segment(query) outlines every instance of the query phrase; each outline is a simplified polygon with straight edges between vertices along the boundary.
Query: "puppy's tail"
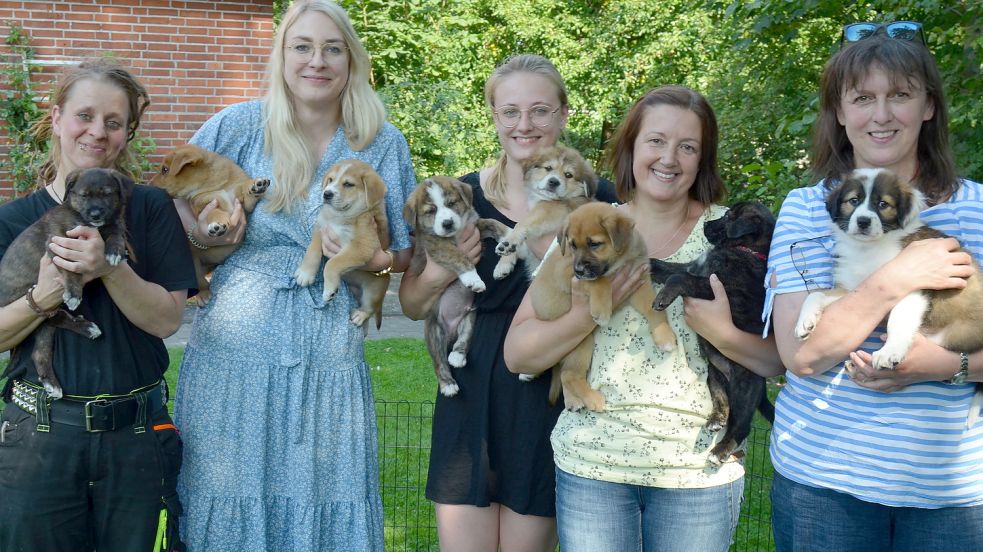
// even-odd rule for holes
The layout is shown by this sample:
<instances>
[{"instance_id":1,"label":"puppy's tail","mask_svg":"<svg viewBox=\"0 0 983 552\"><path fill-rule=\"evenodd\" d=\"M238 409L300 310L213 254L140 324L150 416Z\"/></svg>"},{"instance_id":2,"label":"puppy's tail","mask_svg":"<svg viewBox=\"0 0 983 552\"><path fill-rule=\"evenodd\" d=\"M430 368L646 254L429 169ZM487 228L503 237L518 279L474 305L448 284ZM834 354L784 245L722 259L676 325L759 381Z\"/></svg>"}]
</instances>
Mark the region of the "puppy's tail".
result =
<instances>
[{"instance_id":1,"label":"puppy's tail","mask_svg":"<svg viewBox=\"0 0 983 552\"><path fill-rule=\"evenodd\" d=\"M973 427L976 422L980 419L981 409L983 409L983 385L977 383L976 392L972 400L971 399L969 414L967 418L966 427L968 429Z\"/></svg>"},{"instance_id":2,"label":"puppy's tail","mask_svg":"<svg viewBox=\"0 0 983 552\"><path fill-rule=\"evenodd\" d=\"M761 398L757 408L759 412L770 424L774 425L775 414L775 410L774 406L767 397L767 392Z\"/></svg>"},{"instance_id":3,"label":"puppy's tail","mask_svg":"<svg viewBox=\"0 0 983 552\"><path fill-rule=\"evenodd\" d=\"M380 330L381 328L382 313L382 309L380 308L375 311L375 321L377 330Z\"/></svg>"},{"instance_id":4,"label":"puppy's tail","mask_svg":"<svg viewBox=\"0 0 983 552\"><path fill-rule=\"evenodd\" d=\"M559 370L559 366L554 366L551 371L551 379L549 393L548 397L550 406L554 406L557 402L562 390L562 384Z\"/></svg>"}]
</instances>

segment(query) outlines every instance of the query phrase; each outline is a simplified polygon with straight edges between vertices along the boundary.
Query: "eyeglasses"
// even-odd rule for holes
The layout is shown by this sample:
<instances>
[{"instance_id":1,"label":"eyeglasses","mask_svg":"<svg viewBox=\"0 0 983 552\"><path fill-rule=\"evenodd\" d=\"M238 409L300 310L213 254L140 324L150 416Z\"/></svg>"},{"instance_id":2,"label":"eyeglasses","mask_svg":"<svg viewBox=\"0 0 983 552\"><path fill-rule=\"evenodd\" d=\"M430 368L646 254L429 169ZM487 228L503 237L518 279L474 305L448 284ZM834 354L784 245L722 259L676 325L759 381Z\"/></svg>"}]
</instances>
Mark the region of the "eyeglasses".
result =
<instances>
[{"instance_id":1,"label":"eyeglasses","mask_svg":"<svg viewBox=\"0 0 983 552\"><path fill-rule=\"evenodd\" d=\"M328 41L322 43L316 47L311 43L307 42L300 42L287 46L287 51L292 57L298 61L308 62L312 59L315 51L320 51L321 59L327 62L343 57L346 53L348 48L344 43L337 41Z\"/></svg>"},{"instance_id":2,"label":"eyeglasses","mask_svg":"<svg viewBox=\"0 0 983 552\"><path fill-rule=\"evenodd\" d=\"M897 21L883 24L867 22L854 23L843 26L840 44L856 42L873 36L883 29L886 36L895 39L910 41L918 39L927 46L921 23L910 21Z\"/></svg>"},{"instance_id":3,"label":"eyeglasses","mask_svg":"<svg viewBox=\"0 0 983 552\"><path fill-rule=\"evenodd\" d=\"M554 116L560 110L560 106L552 109L547 105L535 105L527 109L519 109L515 107L507 107L493 111L501 124L507 128L514 128L519 124L523 113L528 113L530 121L535 127L543 128L548 127L553 123Z\"/></svg>"}]
</instances>

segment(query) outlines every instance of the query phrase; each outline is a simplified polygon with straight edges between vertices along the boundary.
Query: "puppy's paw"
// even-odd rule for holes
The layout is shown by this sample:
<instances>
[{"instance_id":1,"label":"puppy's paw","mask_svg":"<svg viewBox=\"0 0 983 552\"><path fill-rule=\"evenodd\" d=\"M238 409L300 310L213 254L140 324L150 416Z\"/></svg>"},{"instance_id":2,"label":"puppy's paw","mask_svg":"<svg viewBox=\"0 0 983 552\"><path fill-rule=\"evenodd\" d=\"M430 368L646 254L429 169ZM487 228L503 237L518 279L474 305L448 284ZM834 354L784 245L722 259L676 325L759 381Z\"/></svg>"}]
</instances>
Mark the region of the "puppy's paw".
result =
<instances>
[{"instance_id":1,"label":"puppy's paw","mask_svg":"<svg viewBox=\"0 0 983 552\"><path fill-rule=\"evenodd\" d=\"M564 399L564 405L566 410L575 412L581 410L584 406L584 402L578 397L573 395L573 393L568 393L565 389L563 393Z\"/></svg>"},{"instance_id":2,"label":"puppy's paw","mask_svg":"<svg viewBox=\"0 0 983 552\"><path fill-rule=\"evenodd\" d=\"M224 223L214 222L210 222L206 228L207 234L211 237L216 237L223 236L228 230L228 225Z\"/></svg>"},{"instance_id":3,"label":"puppy's paw","mask_svg":"<svg viewBox=\"0 0 983 552\"><path fill-rule=\"evenodd\" d=\"M80 296L74 296L68 291L63 292L63 301L70 311L76 310L80 304L82 299Z\"/></svg>"},{"instance_id":4,"label":"puppy's paw","mask_svg":"<svg viewBox=\"0 0 983 552\"><path fill-rule=\"evenodd\" d=\"M323 294L323 301L326 303L332 300L336 294L338 289L337 284L325 283Z\"/></svg>"},{"instance_id":5,"label":"puppy's paw","mask_svg":"<svg viewBox=\"0 0 983 552\"><path fill-rule=\"evenodd\" d=\"M599 391L592 389L586 393L583 399L584 406L589 410L595 412L601 412L605 410L606 401L603 395Z\"/></svg>"},{"instance_id":6,"label":"puppy's paw","mask_svg":"<svg viewBox=\"0 0 983 552\"><path fill-rule=\"evenodd\" d=\"M266 192L270 185L270 179L266 178L257 178L249 190L249 194L256 196L262 195Z\"/></svg>"},{"instance_id":7,"label":"puppy's paw","mask_svg":"<svg viewBox=\"0 0 983 552\"><path fill-rule=\"evenodd\" d=\"M371 317L372 313L368 312L358 309L352 309L350 316L350 320L353 324L357 326L361 326Z\"/></svg>"},{"instance_id":8,"label":"puppy's paw","mask_svg":"<svg viewBox=\"0 0 983 552\"><path fill-rule=\"evenodd\" d=\"M88 322L83 331L83 335L91 340L100 337L102 333L101 329L94 323Z\"/></svg>"},{"instance_id":9,"label":"puppy's paw","mask_svg":"<svg viewBox=\"0 0 983 552\"><path fill-rule=\"evenodd\" d=\"M519 374L518 377L519 381L524 382L529 382L534 380L538 376L531 374Z\"/></svg>"},{"instance_id":10,"label":"puppy's paw","mask_svg":"<svg viewBox=\"0 0 983 552\"><path fill-rule=\"evenodd\" d=\"M107 252L106 256L106 260L109 265L114 267L119 265L122 261L124 257L120 253L116 252Z\"/></svg>"},{"instance_id":11,"label":"puppy's paw","mask_svg":"<svg viewBox=\"0 0 983 552\"><path fill-rule=\"evenodd\" d=\"M459 279L467 288L474 292L479 293L485 291L486 287L485 283L481 279L476 270L473 270L459 274Z\"/></svg>"},{"instance_id":12,"label":"puppy's paw","mask_svg":"<svg viewBox=\"0 0 983 552\"><path fill-rule=\"evenodd\" d=\"M49 380L50 379L46 379L41 382L49 396L53 399L61 399L63 396L63 390L60 385Z\"/></svg>"},{"instance_id":13,"label":"puppy's paw","mask_svg":"<svg viewBox=\"0 0 983 552\"><path fill-rule=\"evenodd\" d=\"M504 256L509 255L516 252L517 248L517 243L504 240L497 244L495 251L499 256Z\"/></svg>"},{"instance_id":14,"label":"puppy's paw","mask_svg":"<svg viewBox=\"0 0 983 552\"><path fill-rule=\"evenodd\" d=\"M459 386L455 383L449 383L451 384L441 385L440 388L440 393L447 397L452 397L458 394L459 390Z\"/></svg>"},{"instance_id":15,"label":"puppy's paw","mask_svg":"<svg viewBox=\"0 0 983 552\"><path fill-rule=\"evenodd\" d=\"M465 366L467 361L466 355L458 351L452 351L448 356L448 361L450 365L456 368L460 368Z\"/></svg>"},{"instance_id":16,"label":"puppy's paw","mask_svg":"<svg viewBox=\"0 0 983 552\"><path fill-rule=\"evenodd\" d=\"M898 347L893 346L889 343L879 350L873 353L871 363L872 367L878 370L894 370L899 363L903 360L907 352L907 348L902 349Z\"/></svg>"},{"instance_id":17,"label":"puppy's paw","mask_svg":"<svg viewBox=\"0 0 983 552\"><path fill-rule=\"evenodd\" d=\"M610 316L601 314L595 314L597 315L592 314L592 318L597 325L601 327L605 327L609 324L610 320Z\"/></svg>"},{"instance_id":18,"label":"puppy's paw","mask_svg":"<svg viewBox=\"0 0 983 552\"><path fill-rule=\"evenodd\" d=\"M307 270L301 267L302 268L298 268L294 275L295 280L298 286L302 287L306 287L312 284L316 277L316 270Z\"/></svg>"},{"instance_id":19,"label":"puppy's paw","mask_svg":"<svg viewBox=\"0 0 983 552\"><path fill-rule=\"evenodd\" d=\"M506 256L501 258L500 258L494 269L493 274L494 279L499 280L503 279L513 272L516 262L516 257L512 256Z\"/></svg>"},{"instance_id":20,"label":"puppy's paw","mask_svg":"<svg viewBox=\"0 0 983 552\"><path fill-rule=\"evenodd\" d=\"M797 339L804 341L808 339L818 323L819 317L817 316L800 316L794 330L794 334Z\"/></svg>"},{"instance_id":21,"label":"puppy's paw","mask_svg":"<svg viewBox=\"0 0 983 552\"><path fill-rule=\"evenodd\" d=\"M712 416L708 420L704 427L711 432L716 432L725 427L726 423L726 419L722 419Z\"/></svg>"},{"instance_id":22,"label":"puppy's paw","mask_svg":"<svg viewBox=\"0 0 983 552\"><path fill-rule=\"evenodd\" d=\"M200 308L206 306L210 300L211 294L209 290L199 290L198 294L188 300L193 305Z\"/></svg>"}]
</instances>

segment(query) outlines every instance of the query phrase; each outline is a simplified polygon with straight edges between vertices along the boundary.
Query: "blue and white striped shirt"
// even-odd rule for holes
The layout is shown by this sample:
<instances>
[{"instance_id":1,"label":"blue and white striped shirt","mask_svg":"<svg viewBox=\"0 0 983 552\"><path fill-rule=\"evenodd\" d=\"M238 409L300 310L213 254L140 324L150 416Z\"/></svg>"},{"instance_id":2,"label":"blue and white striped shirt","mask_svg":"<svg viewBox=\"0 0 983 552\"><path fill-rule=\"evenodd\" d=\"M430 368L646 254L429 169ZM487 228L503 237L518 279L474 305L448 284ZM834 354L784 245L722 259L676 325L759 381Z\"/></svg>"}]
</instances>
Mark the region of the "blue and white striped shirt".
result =
<instances>
[{"instance_id":1,"label":"blue and white striped shirt","mask_svg":"<svg viewBox=\"0 0 983 552\"><path fill-rule=\"evenodd\" d=\"M971 428L965 429L969 406L975 389L973 384L949 385L938 382L916 383L894 393L876 392L854 384L841 365L815 377L800 377L788 372L788 382L778 397L770 450L775 469L784 476L803 484L844 492L865 501L892 506L933 508L983 505L983 421L979 421ZM792 191L783 203L770 251L765 314L769 318L775 294L833 288L833 272L831 220L825 207L826 188L821 184ZM951 200L924 210L920 217L928 225L957 239L983 264L983 185L964 180ZM879 326L861 347L869 353L881 347L884 328ZM773 274L778 284L772 289L769 284Z\"/></svg>"}]
</instances>

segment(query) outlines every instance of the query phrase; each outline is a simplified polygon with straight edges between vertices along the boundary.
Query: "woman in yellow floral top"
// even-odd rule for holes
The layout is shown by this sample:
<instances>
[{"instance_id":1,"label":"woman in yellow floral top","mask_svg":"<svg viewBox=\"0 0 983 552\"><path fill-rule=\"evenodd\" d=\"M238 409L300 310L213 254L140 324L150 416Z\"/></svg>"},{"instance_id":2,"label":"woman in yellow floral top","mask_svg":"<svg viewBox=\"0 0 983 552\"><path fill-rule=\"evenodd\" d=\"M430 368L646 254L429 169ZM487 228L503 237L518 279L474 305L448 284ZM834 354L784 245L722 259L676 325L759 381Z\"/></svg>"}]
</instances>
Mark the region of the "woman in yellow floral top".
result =
<instances>
[{"instance_id":1,"label":"woman in yellow floral top","mask_svg":"<svg viewBox=\"0 0 983 552\"><path fill-rule=\"evenodd\" d=\"M537 374L551 367L592 331L596 342L588 382L606 397L604 412L563 411L552 434L556 469L558 529L563 552L643 550L708 552L728 549L737 522L743 487L744 468L735 458L719 467L708 463L708 452L722 433L703 429L712 408L706 384L707 365L700 353L695 334L700 333L726 355L765 377L783 372L773 341L738 330L732 323L726 293L716 277L711 279L715 300L687 299L675 302L666 310L678 343L672 352L661 351L652 341L646 319L631 307L618 309L607 327L596 328L584 298L575 298L570 313L550 322L536 319L528 294L517 312L505 343L505 359L510 371ZM723 215L725 190L716 168L718 134L714 111L700 94L683 86L665 86L649 91L635 103L613 137L609 157L623 211L632 217L647 246L649 257L684 263L695 259L710 247L703 233L703 223ZM648 285L647 266L622 269L613 279L615 304L620 305L639 285ZM544 351L544 340L556 345Z\"/></svg>"}]
</instances>

